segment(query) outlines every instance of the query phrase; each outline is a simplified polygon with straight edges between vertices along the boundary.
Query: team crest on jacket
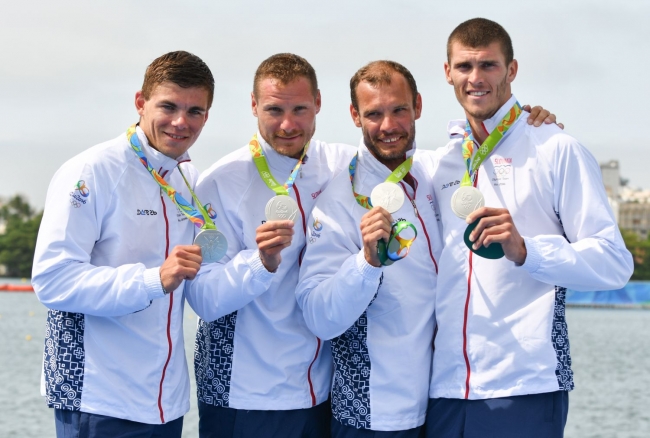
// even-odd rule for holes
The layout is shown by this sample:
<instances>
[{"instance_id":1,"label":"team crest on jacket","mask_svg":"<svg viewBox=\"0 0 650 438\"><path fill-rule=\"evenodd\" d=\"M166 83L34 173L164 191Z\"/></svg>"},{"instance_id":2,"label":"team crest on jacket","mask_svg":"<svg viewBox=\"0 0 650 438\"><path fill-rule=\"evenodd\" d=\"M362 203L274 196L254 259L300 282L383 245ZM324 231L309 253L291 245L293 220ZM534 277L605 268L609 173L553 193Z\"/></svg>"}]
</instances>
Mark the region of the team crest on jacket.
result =
<instances>
[{"instance_id":1,"label":"team crest on jacket","mask_svg":"<svg viewBox=\"0 0 650 438\"><path fill-rule=\"evenodd\" d=\"M75 185L74 190L70 194L70 203L74 208L78 208L87 203L87 199L90 194L90 190L87 186L84 180L79 180Z\"/></svg>"},{"instance_id":2,"label":"team crest on jacket","mask_svg":"<svg viewBox=\"0 0 650 438\"><path fill-rule=\"evenodd\" d=\"M494 186L504 185L511 179L512 169L512 158L493 157L492 161L494 166L492 181Z\"/></svg>"}]
</instances>

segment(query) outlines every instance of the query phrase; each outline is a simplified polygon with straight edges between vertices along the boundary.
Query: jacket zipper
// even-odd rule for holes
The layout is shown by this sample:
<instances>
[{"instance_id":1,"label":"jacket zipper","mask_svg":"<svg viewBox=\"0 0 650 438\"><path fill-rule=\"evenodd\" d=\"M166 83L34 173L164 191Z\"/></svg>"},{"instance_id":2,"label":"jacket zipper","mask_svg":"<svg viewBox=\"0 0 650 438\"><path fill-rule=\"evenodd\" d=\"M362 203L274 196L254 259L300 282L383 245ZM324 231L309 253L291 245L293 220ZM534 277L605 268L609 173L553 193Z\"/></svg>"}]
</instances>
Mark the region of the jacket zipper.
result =
<instances>
[{"instance_id":1,"label":"jacket zipper","mask_svg":"<svg viewBox=\"0 0 650 438\"><path fill-rule=\"evenodd\" d=\"M316 336L317 342L317 346L315 354L313 359L310 364L308 368L307 376L312 406L316 406L316 402L317 402L315 394L311 377L311 370L313 365L317 359L320 351L321 345L321 339ZM306 226L306 220L304 210L302 206L301 200L298 188L295 182L293 187L301 214L303 226L303 232L305 236L305 240L307 239ZM299 256L299 267L301 264L302 260L306 246L305 244L301 250Z\"/></svg>"},{"instance_id":2,"label":"jacket zipper","mask_svg":"<svg viewBox=\"0 0 650 438\"><path fill-rule=\"evenodd\" d=\"M467 349L467 332L468 314L471 292L471 280L473 268L473 252L469 251L469 268L467 284L467 291L466 300L464 308L463 337L463 353L466 366L465 399L469 398L470 387L469 385L471 373L471 369ZM477 169L474 181L474 187L478 186L477 185L479 173L479 169Z\"/></svg>"},{"instance_id":3,"label":"jacket zipper","mask_svg":"<svg viewBox=\"0 0 650 438\"><path fill-rule=\"evenodd\" d=\"M168 343L168 355L164 366L162 372L159 388L158 404L161 422L165 423L164 413L162 404L163 388L163 384L167 368L171 358L172 352L171 323L171 318L173 306L173 291L169 291L169 306L167 324L167 331L166 331ZM166 236L165 259L167 259L169 252L169 223L166 206L162 192L160 194L163 210L163 215L165 220Z\"/></svg>"}]
</instances>

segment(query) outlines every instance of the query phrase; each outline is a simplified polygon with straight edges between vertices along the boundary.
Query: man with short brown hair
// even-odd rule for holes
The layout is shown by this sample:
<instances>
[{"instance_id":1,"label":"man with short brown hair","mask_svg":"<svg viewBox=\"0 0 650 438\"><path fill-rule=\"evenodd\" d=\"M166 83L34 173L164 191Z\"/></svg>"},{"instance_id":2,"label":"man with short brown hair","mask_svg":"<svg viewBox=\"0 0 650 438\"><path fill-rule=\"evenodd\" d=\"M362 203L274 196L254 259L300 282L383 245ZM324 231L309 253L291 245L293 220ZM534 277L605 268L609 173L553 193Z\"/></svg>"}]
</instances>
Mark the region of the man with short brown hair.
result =
<instances>
[{"instance_id":1,"label":"man with short brown hair","mask_svg":"<svg viewBox=\"0 0 650 438\"><path fill-rule=\"evenodd\" d=\"M255 75L250 107L258 123L257 132L247 145L221 159L200 176L197 194L212 206L218 227L227 236L228 250L221 262L203 265L197 278L187 286L187 300L201 318L196 337L195 364L200 422L199 433L202 438L215 437L329 437L330 408L328 402L331 378L331 360L329 345L310 332L296 303L295 294L299 265L306 240L315 238L317 225L306 221L315 201L336 173L347 166L353 151L344 145L329 144L313 139L321 100L313 67L302 57L285 53L272 56L261 63Z\"/></svg>"},{"instance_id":2,"label":"man with short brown hair","mask_svg":"<svg viewBox=\"0 0 650 438\"><path fill-rule=\"evenodd\" d=\"M183 345L184 282L195 277L202 260L201 248L192 244L198 212L191 193L198 174L189 163L187 151L197 139L207 119L214 88L214 80L208 66L195 55L183 51L168 53L156 59L147 69L142 89L134 94L139 121L113 140L95 146L64 163L51 180L35 252L32 282L39 300L49 308L45 343L43 389L48 405L54 409L57 437L181 437L184 413L189 410L189 378Z\"/></svg>"},{"instance_id":3,"label":"man with short brown hair","mask_svg":"<svg viewBox=\"0 0 650 438\"><path fill-rule=\"evenodd\" d=\"M632 273L632 259L623 242L605 195L598 163L584 146L552 124L533 129L521 120L525 114L510 89L519 69L508 33L494 21L478 18L461 23L450 35L445 73L467 118L449 123L450 143L440 152L440 162L433 177L433 188L440 207L440 220L444 239L435 309L437 326L426 431L428 437L562 437L568 413L568 392L574 388L565 311L565 290L607 290L623 287Z\"/></svg>"}]
</instances>

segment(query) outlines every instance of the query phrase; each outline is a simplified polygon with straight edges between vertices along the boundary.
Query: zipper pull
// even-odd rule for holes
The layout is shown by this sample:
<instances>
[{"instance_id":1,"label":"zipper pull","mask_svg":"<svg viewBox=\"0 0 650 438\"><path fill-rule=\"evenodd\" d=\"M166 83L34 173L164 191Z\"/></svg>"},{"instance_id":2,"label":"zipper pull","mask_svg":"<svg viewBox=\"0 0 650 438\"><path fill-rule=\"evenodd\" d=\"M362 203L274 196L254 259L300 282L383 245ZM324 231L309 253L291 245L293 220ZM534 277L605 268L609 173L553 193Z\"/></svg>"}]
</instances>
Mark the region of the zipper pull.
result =
<instances>
[{"instance_id":1,"label":"zipper pull","mask_svg":"<svg viewBox=\"0 0 650 438\"><path fill-rule=\"evenodd\" d=\"M414 209L415 216L418 217L419 217L419 215L417 207L413 199L410 199L411 202Z\"/></svg>"}]
</instances>

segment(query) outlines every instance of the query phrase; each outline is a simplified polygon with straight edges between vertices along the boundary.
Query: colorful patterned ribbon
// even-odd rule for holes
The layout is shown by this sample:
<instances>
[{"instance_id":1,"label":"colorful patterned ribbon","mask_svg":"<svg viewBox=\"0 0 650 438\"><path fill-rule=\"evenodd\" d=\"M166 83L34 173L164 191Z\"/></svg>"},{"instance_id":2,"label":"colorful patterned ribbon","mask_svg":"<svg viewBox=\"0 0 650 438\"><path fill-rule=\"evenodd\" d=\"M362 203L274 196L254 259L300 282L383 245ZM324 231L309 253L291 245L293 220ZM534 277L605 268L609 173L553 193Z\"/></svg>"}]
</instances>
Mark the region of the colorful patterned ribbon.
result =
<instances>
[{"instance_id":1,"label":"colorful patterned ribbon","mask_svg":"<svg viewBox=\"0 0 650 438\"><path fill-rule=\"evenodd\" d=\"M277 194L275 195L288 195L295 182L296 177L309 147L309 142L304 146L302 154L284 185L280 185L271 173L261 145L257 138L257 134L255 134L249 143L249 148L255 165L260 176L267 186Z\"/></svg>"},{"instance_id":2,"label":"colorful patterned ribbon","mask_svg":"<svg viewBox=\"0 0 650 438\"><path fill-rule=\"evenodd\" d=\"M400 220L391 227L391 232L387 243L378 245L378 252L380 261L382 265L387 266L407 256L413 243L417 236L417 230L413 224L404 220ZM360 206L369 210L373 208L370 198L367 196L359 194L354 190L354 177L356 173L356 169L358 157L358 152L349 163L349 172L353 195ZM402 163L386 178L385 182L398 183L406 176L412 167L413 157L411 156ZM410 228L415 236L411 239L401 238L399 234ZM400 245L398 250L394 252L389 250L391 244L395 239Z\"/></svg>"},{"instance_id":3,"label":"colorful patterned ribbon","mask_svg":"<svg viewBox=\"0 0 650 438\"><path fill-rule=\"evenodd\" d=\"M495 148L508 130L516 121L522 113L520 103L516 102L513 106L481 145L473 159L472 158L475 142L469 122L467 120L462 146L462 156L466 164L466 170L461 182L461 186L472 186L476 177L477 171L480 166Z\"/></svg>"},{"instance_id":4,"label":"colorful patterned ribbon","mask_svg":"<svg viewBox=\"0 0 650 438\"><path fill-rule=\"evenodd\" d=\"M202 229L216 229L216 226L192 190L187 180L181 170L180 166L177 167L183 178L197 206L196 208L189 203L185 198L166 182L150 164L142 150L142 146L136 132L136 123L128 128L126 135L129 142L132 148L144 166L167 195L185 216L196 226Z\"/></svg>"}]
</instances>

